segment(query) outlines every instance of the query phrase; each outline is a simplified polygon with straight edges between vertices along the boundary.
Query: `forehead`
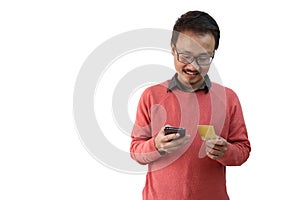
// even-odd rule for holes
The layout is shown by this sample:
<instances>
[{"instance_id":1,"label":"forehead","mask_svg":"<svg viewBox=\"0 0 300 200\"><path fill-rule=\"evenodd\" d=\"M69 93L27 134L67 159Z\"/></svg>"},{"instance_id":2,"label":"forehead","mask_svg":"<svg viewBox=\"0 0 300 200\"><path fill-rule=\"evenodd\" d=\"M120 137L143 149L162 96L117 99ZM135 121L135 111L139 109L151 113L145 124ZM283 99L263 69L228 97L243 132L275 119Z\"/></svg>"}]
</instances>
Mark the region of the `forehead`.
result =
<instances>
[{"instance_id":1,"label":"forehead","mask_svg":"<svg viewBox=\"0 0 300 200\"><path fill-rule=\"evenodd\" d=\"M196 54L201 53L212 53L214 52L215 42L213 35L210 33L195 33L191 31L180 32L176 43L176 46L179 50L187 52L191 52Z\"/></svg>"}]
</instances>

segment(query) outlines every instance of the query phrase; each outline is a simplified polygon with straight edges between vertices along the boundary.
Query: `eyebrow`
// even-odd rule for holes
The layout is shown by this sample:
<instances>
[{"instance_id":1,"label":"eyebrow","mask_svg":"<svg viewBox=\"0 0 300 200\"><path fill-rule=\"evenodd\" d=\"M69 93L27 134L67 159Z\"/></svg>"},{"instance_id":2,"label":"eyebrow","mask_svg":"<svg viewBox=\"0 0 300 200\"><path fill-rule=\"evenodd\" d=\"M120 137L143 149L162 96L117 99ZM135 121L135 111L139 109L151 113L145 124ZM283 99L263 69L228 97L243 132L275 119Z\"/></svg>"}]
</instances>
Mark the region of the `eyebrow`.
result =
<instances>
[{"instance_id":1,"label":"eyebrow","mask_svg":"<svg viewBox=\"0 0 300 200\"><path fill-rule=\"evenodd\" d=\"M192 52L186 50L180 51L182 50L178 50L182 53L186 53L191 54Z\"/></svg>"},{"instance_id":2,"label":"eyebrow","mask_svg":"<svg viewBox=\"0 0 300 200\"><path fill-rule=\"evenodd\" d=\"M197 56L201 56L208 55L210 56L214 54L213 52L208 52L208 51L205 53L201 53ZM179 53L182 53L186 54L184 53L191 54L192 54L192 52L185 50L182 51L178 49Z\"/></svg>"},{"instance_id":3,"label":"eyebrow","mask_svg":"<svg viewBox=\"0 0 300 200\"><path fill-rule=\"evenodd\" d=\"M182 50L178 49L176 45L174 43L175 50L176 48L179 53L184 53L185 55L185 53L193 55L192 54L194 53L187 50ZM214 51L212 52L205 51L207 52L205 53L200 53L199 57L200 56L207 55L211 56L214 55Z\"/></svg>"}]
</instances>

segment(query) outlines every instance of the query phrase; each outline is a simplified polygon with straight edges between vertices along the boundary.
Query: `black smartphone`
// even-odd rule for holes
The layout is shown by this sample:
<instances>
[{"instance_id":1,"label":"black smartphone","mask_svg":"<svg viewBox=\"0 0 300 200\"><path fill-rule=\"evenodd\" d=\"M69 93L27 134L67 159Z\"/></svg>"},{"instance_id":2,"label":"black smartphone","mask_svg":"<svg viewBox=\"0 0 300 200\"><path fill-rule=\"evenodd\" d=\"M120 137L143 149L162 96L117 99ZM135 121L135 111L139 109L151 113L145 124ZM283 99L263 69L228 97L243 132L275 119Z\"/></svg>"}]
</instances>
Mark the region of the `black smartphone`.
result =
<instances>
[{"instance_id":1,"label":"black smartphone","mask_svg":"<svg viewBox=\"0 0 300 200\"><path fill-rule=\"evenodd\" d=\"M181 138L185 136L186 129L181 127L177 127L167 126L164 128L165 135L173 134L178 133L180 134L180 137L176 138L177 139Z\"/></svg>"}]
</instances>

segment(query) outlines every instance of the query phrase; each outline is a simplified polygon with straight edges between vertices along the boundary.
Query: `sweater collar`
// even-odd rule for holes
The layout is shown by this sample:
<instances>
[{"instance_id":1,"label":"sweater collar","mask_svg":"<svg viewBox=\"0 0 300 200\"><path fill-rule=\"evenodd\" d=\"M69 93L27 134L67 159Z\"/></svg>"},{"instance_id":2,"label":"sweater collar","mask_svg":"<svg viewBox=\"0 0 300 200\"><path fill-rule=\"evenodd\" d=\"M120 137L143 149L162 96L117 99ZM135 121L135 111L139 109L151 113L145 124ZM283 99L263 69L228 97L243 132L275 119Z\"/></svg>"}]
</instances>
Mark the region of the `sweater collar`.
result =
<instances>
[{"instance_id":1,"label":"sweater collar","mask_svg":"<svg viewBox=\"0 0 300 200\"><path fill-rule=\"evenodd\" d=\"M172 78L169 83L168 85L167 92L169 92L176 88L180 90L186 92L190 92L186 90L179 81L178 78L178 74L176 73ZM211 82L209 76L206 74L204 77L204 83L197 89L192 92L202 91L200 90L205 90L205 93L208 93L209 89L211 86Z\"/></svg>"}]
</instances>

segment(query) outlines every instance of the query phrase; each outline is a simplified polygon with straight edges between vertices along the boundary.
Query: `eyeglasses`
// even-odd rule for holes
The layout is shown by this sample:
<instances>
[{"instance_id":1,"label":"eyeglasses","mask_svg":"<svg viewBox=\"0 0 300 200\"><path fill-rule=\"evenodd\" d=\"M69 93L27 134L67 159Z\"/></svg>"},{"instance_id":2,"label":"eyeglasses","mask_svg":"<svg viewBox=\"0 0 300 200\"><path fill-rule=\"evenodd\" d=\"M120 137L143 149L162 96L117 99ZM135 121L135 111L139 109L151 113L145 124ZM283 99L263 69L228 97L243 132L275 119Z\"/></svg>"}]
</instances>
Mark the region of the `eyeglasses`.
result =
<instances>
[{"instance_id":1,"label":"eyeglasses","mask_svg":"<svg viewBox=\"0 0 300 200\"><path fill-rule=\"evenodd\" d=\"M191 55L183 53L178 52L175 45L174 44L174 49L177 55L177 60L182 63L186 64L190 64L195 60L198 65L201 66L206 66L210 65L214 57L214 53L213 55L205 54L207 55L201 55L197 57L195 57Z\"/></svg>"}]
</instances>

